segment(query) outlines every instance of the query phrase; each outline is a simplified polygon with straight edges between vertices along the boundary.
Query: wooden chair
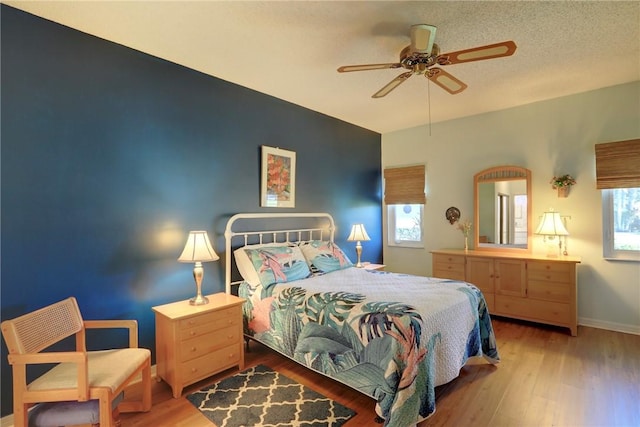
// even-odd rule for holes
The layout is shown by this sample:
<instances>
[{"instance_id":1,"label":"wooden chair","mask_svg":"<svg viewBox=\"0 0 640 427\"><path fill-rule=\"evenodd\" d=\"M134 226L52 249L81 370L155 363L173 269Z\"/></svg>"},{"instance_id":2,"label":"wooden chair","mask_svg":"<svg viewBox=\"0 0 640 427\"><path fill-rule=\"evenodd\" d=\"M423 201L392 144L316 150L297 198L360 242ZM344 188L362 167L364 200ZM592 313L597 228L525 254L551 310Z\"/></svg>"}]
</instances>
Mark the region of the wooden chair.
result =
<instances>
[{"instance_id":1,"label":"wooden chair","mask_svg":"<svg viewBox=\"0 0 640 427\"><path fill-rule=\"evenodd\" d=\"M136 320L83 320L75 298L72 297L16 318L2 322L1 330L9 351L8 358L13 374L14 426L27 427L28 409L37 403L50 402L98 400L101 427L112 427L112 403L129 383L141 376L143 393L140 401L123 401L118 407L120 412L150 411L151 407L151 373L150 350L138 348L138 333ZM125 328L129 330L129 348L94 351L87 351L85 330L91 328ZM27 366L36 364L56 364L53 368L31 382L27 384ZM75 334L75 351L54 352L42 350Z\"/></svg>"}]
</instances>

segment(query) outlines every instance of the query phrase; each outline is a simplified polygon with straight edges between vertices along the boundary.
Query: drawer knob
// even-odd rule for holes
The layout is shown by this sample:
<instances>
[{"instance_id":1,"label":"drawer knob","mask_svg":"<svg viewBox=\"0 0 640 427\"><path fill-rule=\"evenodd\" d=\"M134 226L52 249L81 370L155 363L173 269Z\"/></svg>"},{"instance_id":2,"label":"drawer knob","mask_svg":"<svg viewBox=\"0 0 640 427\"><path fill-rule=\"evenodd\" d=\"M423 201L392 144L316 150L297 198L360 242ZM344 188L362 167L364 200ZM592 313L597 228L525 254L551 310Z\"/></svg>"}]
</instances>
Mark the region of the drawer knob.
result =
<instances>
[{"instance_id":1,"label":"drawer knob","mask_svg":"<svg viewBox=\"0 0 640 427\"><path fill-rule=\"evenodd\" d=\"M193 373L197 372L197 368L192 368L191 371Z\"/></svg>"},{"instance_id":2,"label":"drawer knob","mask_svg":"<svg viewBox=\"0 0 640 427\"><path fill-rule=\"evenodd\" d=\"M189 351L194 352L198 349L195 347L191 347L191 350Z\"/></svg>"},{"instance_id":3,"label":"drawer knob","mask_svg":"<svg viewBox=\"0 0 640 427\"><path fill-rule=\"evenodd\" d=\"M192 336L193 336L197 333L195 331L191 331L188 333Z\"/></svg>"}]
</instances>

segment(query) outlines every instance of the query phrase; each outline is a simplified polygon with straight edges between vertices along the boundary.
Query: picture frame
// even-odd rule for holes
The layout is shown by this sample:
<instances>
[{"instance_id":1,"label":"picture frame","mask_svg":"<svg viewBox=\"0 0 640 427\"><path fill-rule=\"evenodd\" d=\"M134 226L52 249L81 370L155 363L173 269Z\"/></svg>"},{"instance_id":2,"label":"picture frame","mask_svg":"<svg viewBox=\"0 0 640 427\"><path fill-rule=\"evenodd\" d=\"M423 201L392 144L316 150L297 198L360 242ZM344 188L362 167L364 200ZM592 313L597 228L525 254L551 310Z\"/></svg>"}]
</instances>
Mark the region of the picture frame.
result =
<instances>
[{"instance_id":1,"label":"picture frame","mask_svg":"<svg viewBox=\"0 0 640 427\"><path fill-rule=\"evenodd\" d=\"M261 178L261 207L284 207L295 208L295 186L296 156L296 152L274 147L266 146L262 145Z\"/></svg>"}]
</instances>

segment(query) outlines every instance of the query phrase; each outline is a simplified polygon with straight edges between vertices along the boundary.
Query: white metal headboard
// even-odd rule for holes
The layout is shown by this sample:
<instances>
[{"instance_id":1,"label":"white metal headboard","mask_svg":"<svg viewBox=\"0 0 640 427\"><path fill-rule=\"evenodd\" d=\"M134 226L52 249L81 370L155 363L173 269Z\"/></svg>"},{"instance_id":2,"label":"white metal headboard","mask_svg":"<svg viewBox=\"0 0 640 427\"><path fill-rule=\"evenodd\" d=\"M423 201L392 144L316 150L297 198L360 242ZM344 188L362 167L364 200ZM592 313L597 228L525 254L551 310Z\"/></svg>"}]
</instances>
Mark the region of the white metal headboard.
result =
<instances>
[{"instance_id":1,"label":"white metal headboard","mask_svg":"<svg viewBox=\"0 0 640 427\"><path fill-rule=\"evenodd\" d=\"M228 221L225 230L225 249L226 253L225 268L225 293L231 294L231 286L239 284L240 282L232 282L232 264L233 252L232 250L234 237L243 236L237 240L241 242L236 246L243 246L247 245L251 236L258 239L258 243L264 243L267 236L268 243L275 242L297 242L316 239L334 241L335 225L333 218L330 214L326 213L242 213L232 216ZM233 231L234 222L241 220L297 219L298 218L315 218L324 223L324 227L308 228L282 229L276 230L265 228L261 228L248 231ZM328 233L328 237L325 237L325 233Z\"/></svg>"}]
</instances>

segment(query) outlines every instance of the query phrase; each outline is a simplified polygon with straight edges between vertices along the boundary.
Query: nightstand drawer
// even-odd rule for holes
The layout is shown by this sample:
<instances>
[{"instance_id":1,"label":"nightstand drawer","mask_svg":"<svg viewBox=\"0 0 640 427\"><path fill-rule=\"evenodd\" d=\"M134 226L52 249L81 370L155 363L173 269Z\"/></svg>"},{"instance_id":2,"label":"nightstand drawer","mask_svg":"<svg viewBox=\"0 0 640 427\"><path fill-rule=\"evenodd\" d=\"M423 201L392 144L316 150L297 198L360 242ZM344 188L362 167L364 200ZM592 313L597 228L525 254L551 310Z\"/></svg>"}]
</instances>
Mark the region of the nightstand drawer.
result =
<instances>
[{"instance_id":1,"label":"nightstand drawer","mask_svg":"<svg viewBox=\"0 0 640 427\"><path fill-rule=\"evenodd\" d=\"M181 377L185 383L193 382L211 375L224 369L238 364L240 360L239 345L233 345L215 351L200 357L184 363L179 368L181 371Z\"/></svg>"},{"instance_id":2,"label":"nightstand drawer","mask_svg":"<svg viewBox=\"0 0 640 427\"><path fill-rule=\"evenodd\" d=\"M207 328L228 326L232 323L226 323L229 321L233 321L241 313L241 309L238 307L230 307L221 310L202 314L190 317L180 321L179 324L179 329L184 330L194 328L210 323L215 323L215 325L207 325Z\"/></svg>"},{"instance_id":3,"label":"nightstand drawer","mask_svg":"<svg viewBox=\"0 0 640 427\"><path fill-rule=\"evenodd\" d=\"M241 320L241 313L238 308L236 316L216 319L207 323L185 329L181 329L179 333L180 340L186 340L191 339L212 331L231 327L239 325Z\"/></svg>"},{"instance_id":4,"label":"nightstand drawer","mask_svg":"<svg viewBox=\"0 0 640 427\"><path fill-rule=\"evenodd\" d=\"M198 357L211 352L220 348L238 343L241 339L240 333L238 328L234 326L208 333L182 342L181 363Z\"/></svg>"}]
</instances>

